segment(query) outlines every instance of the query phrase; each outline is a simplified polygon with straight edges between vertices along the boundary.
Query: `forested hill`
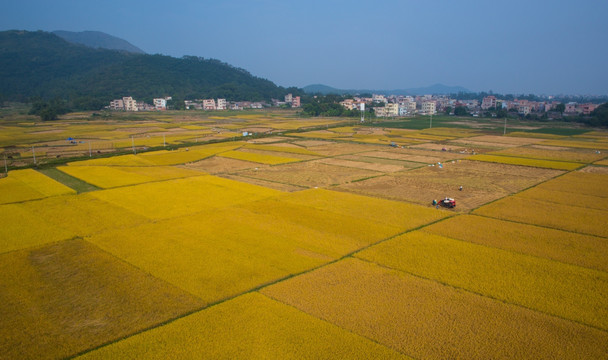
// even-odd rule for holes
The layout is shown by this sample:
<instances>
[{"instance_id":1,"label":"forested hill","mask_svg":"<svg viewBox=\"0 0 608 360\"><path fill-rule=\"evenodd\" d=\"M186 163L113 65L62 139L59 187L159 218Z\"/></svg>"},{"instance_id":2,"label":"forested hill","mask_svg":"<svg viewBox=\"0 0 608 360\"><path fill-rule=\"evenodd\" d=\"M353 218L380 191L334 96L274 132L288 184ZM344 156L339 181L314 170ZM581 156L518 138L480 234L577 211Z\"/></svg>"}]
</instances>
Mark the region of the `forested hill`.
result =
<instances>
[{"instance_id":1,"label":"forested hill","mask_svg":"<svg viewBox=\"0 0 608 360\"><path fill-rule=\"evenodd\" d=\"M40 31L35 32L21 31L0 31L0 93L5 100L26 101L34 96L48 99L57 97L72 101L91 99L104 102L124 96L132 96L139 100L150 100L155 97L170 96L179 99L212 98L224 98L235 101L241 100L258 101L273 98L281 98L288 92L299 92L294 88L285 89L268 80L256 77L244 70L216 60L189 56L181 58L159 55L136 54L119 51L92 48L70 43L51 33Z\"/></svg>"},{"instance_id":2,"label":"forested hill","mask_svg":"<svg viewBox=\"0 0 608 360\"><path fill-rule=\"evenodd\" d=\"M69 31L58 30L51 32L54 34L62 38L67 41L72 43L85 45L89 47L96 48L119 50L135 53L145 54L145 52L127 41L105 33L97 31L89 31L75 32Z\"/></svg>"}]
</instances>

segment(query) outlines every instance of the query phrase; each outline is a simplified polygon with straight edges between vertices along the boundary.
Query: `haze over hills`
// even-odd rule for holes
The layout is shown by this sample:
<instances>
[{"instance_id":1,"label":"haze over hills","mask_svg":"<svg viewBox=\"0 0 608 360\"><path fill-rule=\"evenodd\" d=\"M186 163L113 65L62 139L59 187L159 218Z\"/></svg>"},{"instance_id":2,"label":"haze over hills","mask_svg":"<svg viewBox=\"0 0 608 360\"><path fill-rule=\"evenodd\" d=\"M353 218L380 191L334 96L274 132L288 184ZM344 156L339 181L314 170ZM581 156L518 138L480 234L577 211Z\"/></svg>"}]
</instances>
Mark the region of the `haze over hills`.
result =
<instances>
[{"instance_id":1,"label":"haze over hills","mask_svg":"<svg viewBox=\"0 0 608 360\"><path fill-rule=\"evenodd\" d=\"M133 53L144 54L146 53L144 51L125 40L99 31L89 31L75 32L59 30L51 32L54 34L71 43L80 44L93 48L100 48L114 50L121 50Z\"/></svg>"},{"instance_id":2,"label":"haze over hills","mask_svg":"<svg viewBox=\"0 0 608 360\"><path fill-rule=\"evenodd\" d=\"M139 100L150 100L155 97L172 96L177 99L214 98L224 98L235 101L257 101L281 98L288 92L298 92L296 88L285 89L268 80L254 76L248 72L217 60L188 56L177 58L161 55L150 55L103 49L96 49L71 43L52 33L41 31L32 32L11 30L0 33L0 92L5 100L25 101L33 97L47 99L58 97L63 99L92 98L104 102L124 96L132 96Z\"/></svg>"},{"instance_id":3,"label":"haze over hills","mask_svg":"<svg viewBox=\"0 0 608 360\"><path fill-rule=\"evenodd\" d=\"M384 90L354 89L339 89L320 84L315 84L313 85L309 85L303 88L306 93L313 94L317 94L319 93L324 95L331 94L343 95L346 94L360 94L369 93L387 95L423 95L428 94L432 95L441 94L454 94L462 92L467 93L472 91L460 86L448 86L441 84L435 84L427 87L411 88L406 89Z\"/></svg>"}]
</instances>

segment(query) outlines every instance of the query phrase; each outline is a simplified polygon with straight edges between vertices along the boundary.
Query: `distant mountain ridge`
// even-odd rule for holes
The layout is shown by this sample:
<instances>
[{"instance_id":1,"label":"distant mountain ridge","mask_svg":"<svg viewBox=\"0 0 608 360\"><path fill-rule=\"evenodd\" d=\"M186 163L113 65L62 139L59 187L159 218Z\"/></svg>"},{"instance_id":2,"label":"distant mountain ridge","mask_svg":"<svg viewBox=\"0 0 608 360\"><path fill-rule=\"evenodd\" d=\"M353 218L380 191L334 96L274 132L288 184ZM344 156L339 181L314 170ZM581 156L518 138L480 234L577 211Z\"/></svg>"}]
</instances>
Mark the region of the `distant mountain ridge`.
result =
<instances>
[{"instance_id":1,"label":"distant mountain ridge","mask_svg":"<svg viewBox=\"0 0 608 360\"><path fill-rule=\"evenodd\" d=\"M35 32L12 30L0 32L0 94L8 101L27 101L33 97L48 99L56 97L73 101L78 100L94 99L102 103L125 96L131 96L138 100L150 100L156 97L171 96L175 99L225 98L229 101L260 101L281 98L289 92L299 95L300 89L280 87L268 80L254 76L247 71L217 60L190 56L175 58L170 56L141 54L88 47L71 43L52 33L41 31Z\"/></svg>"},{"instance_id":2,"label":"distant mountain ridge","mask_svg":"<svg viewBox=\"0 0 608 360\"><path fill-rule=\"evenodd\" d=\"M472 91L460 86L449 86L441 84L436 84L426 87L411 88L407 89L383 90L357 89L339 89L321 84L315 84L313 85L309 85L303 88L304 91L309 94L314 94L319 93L324 95L331 94L343 95L348 94L352 94L350 95L369 93L387 95L422 95L451 94L462 92L467 93Z\"/></svg>"},{"instance_id":3,"label":"distant mountain ridge","mask_svg":"<svg viewBox=\"0 0 608 360\"><path fill-rule=\"evenodd\" d=\"M89 31L75 32L59 30L51 32L54 34L71 43L80 44L93 48L99 48L113 50L118 50L141 54L145 54L144 51L125 40L99 31Z\"/></svg>"}]
</instances>

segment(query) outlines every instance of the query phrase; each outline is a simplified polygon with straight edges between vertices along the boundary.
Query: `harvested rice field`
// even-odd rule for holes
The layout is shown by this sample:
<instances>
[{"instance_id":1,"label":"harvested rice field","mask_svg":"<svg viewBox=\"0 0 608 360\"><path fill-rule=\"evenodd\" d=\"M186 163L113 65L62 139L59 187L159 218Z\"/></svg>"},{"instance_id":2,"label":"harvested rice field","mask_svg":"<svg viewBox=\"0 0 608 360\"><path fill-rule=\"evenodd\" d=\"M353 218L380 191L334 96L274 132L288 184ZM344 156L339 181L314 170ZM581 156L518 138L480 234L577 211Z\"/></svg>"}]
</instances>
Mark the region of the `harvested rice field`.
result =
<instances>
[{"instance_id":1,"label":"harvested rice field","mask_svg":"<svg viewBox=\"0 0 608 360\"><path fill-rule=\"evenodd\" d=\"M495 121L438 117L438 128L421 129L428 119L406 118L368 125L342 118L305 118L293 110L248 112L160 112L107 120L90 119L86 113L70 114L55 122L14 121L0 124L0 145L11 159L0 179L0 359L156 359L179 358L248 359L608 359L608 194L608 169L605 150L607 132L538 122L515 124L509 136L501 136ZM454 197L456 208L436 206L431 201ZM41 162L33 166L33 143Z\"/></svg>"},{"instance_id":2,"label":"harvested rice field","mask_svg":"<svg viewBox=\"0 0 608 360\"><path fill-rule=\"evenodd\" d=\"M447 196L457 197L457 211L466 211L547 180L564 172L555 170L462 160L443 163L441 168L437 165L424 167L373 178L357 182L340 185L339 189L366 195L417 203L423 205L430 205L433 199L442 199ZM463 191L458 191L459 186L463 186Z\"/></svg>"},{"instance_id":3,"label":"harvested rice field","mask_svg":"<svg viewBox=\"0 0 608 360\"><path fill-rule=\"evenodd\" d=\"M324 187L337 185L383 175L382 172L352 167L348 167L326 164L321 161L308 161L279 166L246 170L236 173L240 176L305 187Z\"/></svg>"}]
</instances>

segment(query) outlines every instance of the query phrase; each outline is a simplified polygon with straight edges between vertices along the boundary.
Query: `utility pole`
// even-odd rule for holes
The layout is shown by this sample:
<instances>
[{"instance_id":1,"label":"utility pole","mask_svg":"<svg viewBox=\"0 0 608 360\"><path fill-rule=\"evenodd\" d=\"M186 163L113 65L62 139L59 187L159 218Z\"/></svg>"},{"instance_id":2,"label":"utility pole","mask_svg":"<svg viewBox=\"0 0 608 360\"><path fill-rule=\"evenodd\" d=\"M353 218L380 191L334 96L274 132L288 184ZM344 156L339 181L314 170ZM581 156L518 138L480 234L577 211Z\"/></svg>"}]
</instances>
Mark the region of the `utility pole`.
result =
<instances>
[{"instance_id":1,"label":"utility pole","mask_svg":"<svg viewBox=\"0 0 608 360\"><path fill-rule=\"evenodd\" d=\"M4 154L4 158L5 172L6 176L8 176L8 172L7 163L6 153Z\"/></svg>"},{"instance_id":2,"label":"utility pole","mask_svg":"<svg viewBox=\"0 0 608 360\"><path fill-rule=\"evenodd\" d=\"M33 157L34 165L36 165L35 149L33 145L32 148Z\"/></svg>"},{"instance_id":3,"label":"utility pole","mask_svg":"<svg viewBox=\"0 0 608 360\"><path fill-rule=\"evenodd\" d=\"M504 126L503 135L506 135L506 128L507 122L507 118L505 115L504 122Z\"/></svg>"},{"instance_id":4,"label":"utility pole","mask_svg":"<svg viewBox=\"0 0 608 360\"><path fill-rule=\"evenodd\" d=\"M91 142L89 139L89 155L90 159L92 157Z\"/></svg>"},{"instance_id":5,"label":"utility pole","mask_svg":"<svg viewBox=\"0 0 608 360\"><path fill-rule=\"evenodd\" d=\"M132 146L133 152L136 156L136 151L134 143L134 138L132 135Z\"/></svg>"},{"instance_id":6,"label":"utility pole","mask_svg":"<svg viewBox=\"0 0 608 360\"><path fill-rule=\"evenodd\" d=\"M166 147L165 135L163 132L163 146Z\"/></svg>"},{"instance_id":7,"label":"utility pole","mask_svg":"<svg viewBox=\"0 0 608 360\"><path fill-rule=\"evenodd\" d=\"M430 124L429 128L432 128L432 115L433 115L431 111L430 116Z\"/></svg>"}]
</instances>

